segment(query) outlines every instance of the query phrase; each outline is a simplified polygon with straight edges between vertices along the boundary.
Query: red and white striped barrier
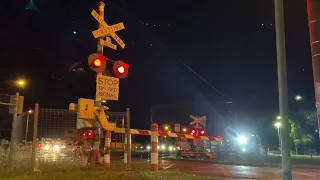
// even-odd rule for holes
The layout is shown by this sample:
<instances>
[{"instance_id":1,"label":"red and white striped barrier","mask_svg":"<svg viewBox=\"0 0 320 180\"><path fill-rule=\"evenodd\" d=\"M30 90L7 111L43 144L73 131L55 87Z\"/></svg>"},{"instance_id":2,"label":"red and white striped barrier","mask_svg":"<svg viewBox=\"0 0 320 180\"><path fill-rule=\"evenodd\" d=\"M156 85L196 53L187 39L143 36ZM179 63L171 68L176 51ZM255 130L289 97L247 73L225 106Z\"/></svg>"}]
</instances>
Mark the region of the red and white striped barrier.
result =
<instances>
[{"instance_id":1,"label":"red and white striped barrier","mask_svg":"<svg viewBox=\"0 0 320 180\"><path fill-rule=\"evenodd\" d=\"M106 167L110 167L110 149L111 143L110 145L111 141L111 133L110 131L106 131L105 138L106 148L106 152L104 153L106 153L104 157L104 160Z\"/></svg>"},{"instance_id":2,"label":"red and white striped barrier","mask_svg":"<svg viewBox=\"0 0 320 180\"><path fill-rule=\"evenodd\" d=\"M165 132L158 131L158 136L174 137L179 138L191 139L206 140L213 141L222 142L222 137L218 136L219 137L200 136L199 136L188 134L173 133ZM146 130L132 129L130 130L130 134L148 135L151 135L151 131Z\"/></svg>"},{"instance_id":3,"label":"red and white striped barrier","mask_svg":"<svg viewBox=\"0 0 320 180\"><path fill-rule=\"evenodd\" d=\"M158 171L158 125L154 123L153 123L151 127L151 165L152 171Z\"/></svg>"}]
</instances>

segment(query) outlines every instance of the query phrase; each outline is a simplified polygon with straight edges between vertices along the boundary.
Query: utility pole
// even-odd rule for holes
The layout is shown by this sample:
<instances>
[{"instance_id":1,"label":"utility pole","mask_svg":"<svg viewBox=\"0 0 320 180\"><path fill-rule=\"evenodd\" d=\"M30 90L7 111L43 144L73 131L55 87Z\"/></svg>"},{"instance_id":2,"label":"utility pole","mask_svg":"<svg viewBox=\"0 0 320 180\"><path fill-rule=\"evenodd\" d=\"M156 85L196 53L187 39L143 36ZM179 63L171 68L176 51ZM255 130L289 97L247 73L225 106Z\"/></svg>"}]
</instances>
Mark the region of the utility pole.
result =
<instances>
[{"instance_id":1,"label":"utility pole","mask_svg":"<svg viewBox=\"0 0 320 180\"><path fill-rule=\"evenodd\" d=\"M309 29L310 42L312 59L313 71L314 79L314 83L316 102L317 115L318 123L318 127L319 139L320 137L320 123L319 119L320 115L320 21L320 9L319 11L320 5L320 1L318 0L307 0L308 19Z\"/></svg>"},{"instance_id":2,"label":"utility pole","mask_svg":"<svg viewBox=\"0 0 320 180\"><path fill-rule=\"evenodd\" d=\"M286 57L285 36L284 13L283 0L274 0L275 20L276 36L277 58L278 81L279 97L279 107L282 127L281 132L281 146L282 162L283 180L292 180L291 160L290 151L290 140L289 135L290 129L288 111L288 95L287 82L286 61Z\"/></svg>"}]
</instances>

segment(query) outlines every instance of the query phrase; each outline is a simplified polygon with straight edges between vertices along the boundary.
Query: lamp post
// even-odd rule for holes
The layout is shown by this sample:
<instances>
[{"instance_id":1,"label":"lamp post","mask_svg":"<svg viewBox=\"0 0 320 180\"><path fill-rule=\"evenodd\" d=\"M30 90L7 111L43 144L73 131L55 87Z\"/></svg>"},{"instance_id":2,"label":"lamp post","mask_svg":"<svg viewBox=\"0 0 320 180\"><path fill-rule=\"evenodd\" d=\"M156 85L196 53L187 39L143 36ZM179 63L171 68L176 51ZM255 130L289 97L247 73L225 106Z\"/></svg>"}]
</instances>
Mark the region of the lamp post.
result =
<instances>
[{"instance_id":1,"label":"lamp post","mask_svg":"<svg viewBox=\"0 0 320 180\"><path fill-rule=\"evenodd\" d=\"M281 144L282 146L281 139L281 134L280 127L281 129L281 124L282 123L278 122L276 123L275 124L275 128L276 126L278 130L278 134L279 146L280 152L281 154L281 148L282 150Z\"/></svg>"},{"instance_id":2,"label":"lamp post","mask_svg":"<svg viewBox=\"0 0 320 180\"><path fill-rule=\"evenodd\" d=\"M33 111L31 110L30 109L27 113L26 125L25 136L25 142L27 142L28 132L29 125L29 121L30 115L31 115Z\"/></svg>"}]
</instances>

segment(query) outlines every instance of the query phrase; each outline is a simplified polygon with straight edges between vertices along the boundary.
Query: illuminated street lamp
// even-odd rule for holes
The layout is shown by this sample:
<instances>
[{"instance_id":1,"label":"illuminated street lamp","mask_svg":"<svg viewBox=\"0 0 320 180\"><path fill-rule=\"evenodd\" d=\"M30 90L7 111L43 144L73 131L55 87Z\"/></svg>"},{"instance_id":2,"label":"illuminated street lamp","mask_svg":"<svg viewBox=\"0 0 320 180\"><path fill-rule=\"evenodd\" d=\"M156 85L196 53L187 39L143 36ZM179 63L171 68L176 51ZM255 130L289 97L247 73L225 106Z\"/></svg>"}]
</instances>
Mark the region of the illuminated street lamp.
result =
<instances>
[{"instance_id":1,"label":"illuminated street lamp","mask_svg":"<svg viewBox=\"0 0 320 180\"><path fill-rule=\"evenodd\" d=\"M164 129L167 130L169 129L169 126L167 125L165 125Z\"/></svg>"},{"instance_id":2,"label":"illuminated street lamp","mask_svg":"<svg viewBox=\"0 0 320 180\"><path fill-rule=\"evenodd\" d=\"M25 87L26 83L27 84L26 80L22 79L18 79L15 83L17 86L21 88Z\"/></svg>"},{"instance_id":3,"label":"illuminated street lamp","mask_svg":"<svg viewBox=\"0 0 320 180\"><path fill-rule=\"evenodd\" d=\"M295 100L299 101L302 100L302 96L298 95L296 95L295 98Z\"/></svg>"},{"instance_id":4,"label":"illuminated street lamp","mask_svg":"<svg viewBox=\"0 0 320 180\"><path fill-rule=\"evenodd\" d=\"M28 130L29 126L28 128L29 124L29 119L30 115L34 112L31 110L32 109L28 110L27 115L26 124L25 137L25 141L27 141Z\"/></svg>"},{"instance_id":5,"label":"illuminated street lamp","mask_svg":"<svg viewBox=\"0 0 320 180\"><path fill-rule=\"evenodd\" d=\"M280 122L276 122L278 123L275 123L275 127L277 127L279 129L281 127L281 123Z\"/></svg>"},{"instance_id":6,"label":"illuminated street lamp","mask_svg":"<svg viewBox=\"0 0 320 180\"><path fill-rule=\"evenodd\" d=\"M187 130L187 128L183 128L183 132L186 132Z\"/></svg>"},{"instance_id":7,"label":"illuminated street lamp","mask_svg":"<svg viewBox=\"0 0 320 180\"><path fill-rule=\"evenodd\" d=\"M282 144L281 139L281 129L280 131L281 127L281 123L279 122L275 123L274 126L277 127L278 131L279 147L280 151L281 151L281 142Z\"/></svg>"},{"instance_id":8,"label":"illuminated street lamp","mask_svg":"<svg viewBox=\"0 0 320 180\"><path fill-rule=\"evenodd\" d=\"M280 120L281 118L281 116L277 116L277 120Z\"/></svg>"}]
</instances>

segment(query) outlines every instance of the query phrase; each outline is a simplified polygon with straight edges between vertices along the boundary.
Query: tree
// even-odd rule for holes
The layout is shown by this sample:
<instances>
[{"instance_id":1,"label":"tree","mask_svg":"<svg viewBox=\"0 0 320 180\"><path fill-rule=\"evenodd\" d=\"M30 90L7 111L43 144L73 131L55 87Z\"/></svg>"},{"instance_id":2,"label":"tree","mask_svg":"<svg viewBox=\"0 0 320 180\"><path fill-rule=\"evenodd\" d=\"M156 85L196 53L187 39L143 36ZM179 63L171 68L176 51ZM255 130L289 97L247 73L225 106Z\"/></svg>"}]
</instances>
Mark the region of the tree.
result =
<instances>
[{"instance_id":1,"label":"tree","mask_svg":"<svg viewBox=\"0 0 320 180\"><path fill-rule=\"evenodd\" d=\"M298 122L295 122L291 120L289 120L291 128L290 135L290 136L292 139L293 144L294 142L296 154L298 154L298 145L305 144L303 145L311 144L313 141L313 135L305 132L301 126Z\"/></svg>"}]
</instances>

